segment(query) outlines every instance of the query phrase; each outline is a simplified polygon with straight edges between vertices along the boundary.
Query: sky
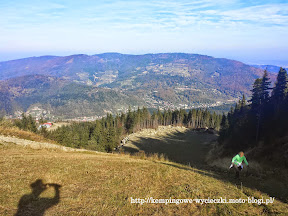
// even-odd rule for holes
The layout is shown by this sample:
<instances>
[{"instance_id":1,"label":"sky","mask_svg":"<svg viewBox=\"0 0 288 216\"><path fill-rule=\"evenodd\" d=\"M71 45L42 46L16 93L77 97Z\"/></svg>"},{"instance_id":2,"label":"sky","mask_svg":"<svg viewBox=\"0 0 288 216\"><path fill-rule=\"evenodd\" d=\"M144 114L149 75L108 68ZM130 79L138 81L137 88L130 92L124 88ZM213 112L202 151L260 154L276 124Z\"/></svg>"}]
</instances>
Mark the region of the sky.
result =
<instances>
[{"instance_id":1,"label":"sky","mask_svg":"<svg viewBox=\"0 0 288 216\"><path fill-rule=\"evenodd\" d=\"M136 54L174 52L196 53L239 60L251 64L274 64L288 66L288 0L177 0L105 0L18 0L0 0L0 61L15 59L33 56L50 55L95 54L107 52L117 52L129 54Z\"/></svg>"}]
</instances>

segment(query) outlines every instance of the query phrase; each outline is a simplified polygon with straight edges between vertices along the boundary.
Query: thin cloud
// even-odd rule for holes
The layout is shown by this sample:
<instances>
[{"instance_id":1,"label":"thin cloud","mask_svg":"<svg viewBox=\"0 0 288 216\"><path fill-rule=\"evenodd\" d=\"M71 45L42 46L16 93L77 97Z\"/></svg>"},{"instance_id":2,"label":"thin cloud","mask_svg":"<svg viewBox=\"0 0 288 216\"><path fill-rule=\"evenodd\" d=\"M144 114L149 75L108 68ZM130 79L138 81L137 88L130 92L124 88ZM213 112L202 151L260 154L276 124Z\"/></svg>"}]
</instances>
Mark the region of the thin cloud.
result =
<instances>
[{"instance_id":1,"label":"thin cloud","mask_svg":"<svg viewBox=\"0 0 288 216\"><path fill-rule=\"evenodd\" d=\"M176 29L189 27L195 25L197 26L202 25L209 27L217 25L218 29L222 25L223 28L232 27L236 24L245 25L275 26L280 25L286 26L288 19L287 13L288 9L288 4L269 4L257 6L245 7L234 9L228 7L234 2L224 0L216 3L214 2L216 1L204 0L202 1L182 1L180 2L170 1L135 2L126 4L117 2L113 4L105 5L100 10L95 8L92 13L88 13L87 17L82 18L82 21L91 24L95 24L100 23L104 25L106 21L111 27L117 27L120 25L124 28L145 28L149 27L154 28L153 25L157 28L163 28L168 30L172 28ZM217 8L218 4L227 6L227 9Z\"/></svg>"},{"instance_id":2,"label":"thin cloud","mask_svg":"<svg viewBox=\"0 0 288 216\"><path fill-rule=\"evenodd\" d=\"M114 51L133 50L147 50L155 52L160 51L180 51L218 49L226 50L241 49L253 50L263 47L274 49L281 46L288 50L286 41L288 36L288 1L274 0L261 1L225 0L128 0L103 0L95 1L85 0L81 1L71 0L44 0L40 1L30 0L0 1L0 52L10 49L36 49L90 50L97 49Z\"/></svg>"}]
</instances>

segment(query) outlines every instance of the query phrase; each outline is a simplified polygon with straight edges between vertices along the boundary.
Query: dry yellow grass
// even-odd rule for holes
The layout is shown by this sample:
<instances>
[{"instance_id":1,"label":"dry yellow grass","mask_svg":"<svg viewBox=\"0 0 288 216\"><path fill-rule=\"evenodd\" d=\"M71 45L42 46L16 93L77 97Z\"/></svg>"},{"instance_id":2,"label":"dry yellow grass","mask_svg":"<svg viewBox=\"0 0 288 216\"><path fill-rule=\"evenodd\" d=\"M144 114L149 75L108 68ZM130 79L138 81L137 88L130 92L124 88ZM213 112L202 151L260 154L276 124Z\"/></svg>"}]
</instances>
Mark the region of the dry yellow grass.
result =
<instances>
[{"instance_id":1,"label":"dry yellow grass","mask_svg":"<svg viewBox=\"0 0 288 216\"><path fill-rule=\"evenodd\" d=\"M14 126L4 126L0 125L0 134L6 136L12 136L24 139L40 142L46 142L55 143L57 142L44 138L43 136L27 131L21 130L18 128Z\"/></svg>"},{"instance_id":2,"label":"dry yellow grass","mask_svg":"<svg viewBox=\"0 0 288 216\"><path fill-rule=\"evenodd\" d=\"M147 215L254 215L288 214L288 205L277 200L272 205L242 204L178 204L142 204L130 204L130 198L145 198L149 197L158 198L217 198L221 197L232 198L246 198L250 196L267 198L268 196L258 191L246 188L241 188L230 183L224 182L213 177L213 173L202 171L175 163L168 162L163 159L159 161L156 156L148 159L141 153L136 157L126 155L86 152L65 152L58 150L37 150L9 144L0 146L0 168L1 172L0 185L0 215L12 215L16 213L19 200L23 195L31 193L30 184L40 179L45 183L53 183L61 185L60 192L60 202L45 211L45 215ZM54 187L50 187L41 194L41 198L54 196ZM30 208L41 208L31 204ZM46 198L47 203L51 202ZM140 159L142 157L147 160Z\"/></svg>"}]
</instances>

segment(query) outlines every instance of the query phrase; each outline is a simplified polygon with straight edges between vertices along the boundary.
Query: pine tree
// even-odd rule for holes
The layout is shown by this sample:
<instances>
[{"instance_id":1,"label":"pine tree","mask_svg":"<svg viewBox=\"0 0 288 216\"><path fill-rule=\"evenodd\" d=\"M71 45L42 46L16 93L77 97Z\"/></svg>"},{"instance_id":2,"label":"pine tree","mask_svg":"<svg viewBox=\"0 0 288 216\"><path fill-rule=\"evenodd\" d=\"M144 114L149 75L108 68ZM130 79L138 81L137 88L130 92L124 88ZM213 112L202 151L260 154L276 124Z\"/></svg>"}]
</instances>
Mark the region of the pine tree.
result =
<instances>
[{"instance_id":1,"label":"pine tree","mask_svg":"<svg viewBox=\"0 0 288 216\"><path fill-rule=\"evenodd\" d=\"M286 70L281 67L277 76L277 79L275 87L273 89L272 94L272 98L276 104L281 103L284 99L286 95L287 89L287 74Z\"/></svg>"},{"instance_id":2,"label":"pine tree","mask_svg":"<svg viewBox=\"0 0 288 216\"><path fill-rule=\"evenodd\" d=\"M156 112L154 110L151 117L151 122L152 120L151 125L152 128L157 128L158 126L158 117Z\"/></svg>"},{"instance_id":3,"label":"pine tree","mask_svg":"<svg viewBox=\"0 0 288 216\"><path fill-rule=\"evenodd\" d=\"M268 73L266 69L264 72L263 78L262 76L261 91L260 98L261 104L266 103L269 101L269 93L271 82L269 80Z\"/></svg>"},{"instance_id":4,"label":"pine tree","mask_svg":"<svg viewBox=\"0 0 288 216\"><path fill-rule=\"evenodd\" d=\"M258 78L259 79L256 79L253 85L251 101L251 104L252 110L258 109L261 104L261 100L262 84L262 79Z\"/></svg>"},{"instance_id":5,"label":"pine tree","mask_svg":"<svg viewBox=\"0 0 288 216\"><path fill-rule=\"evenodd\" d=\"M145 107L144 106L142 110L142 114L143 120L144 128L148 128L149 126L149 122L151 117L149 112L147 108Z\"/></svg>"},{"instance_id":6,"label":"pine tree","mask_svg":"<svg viewBox=\"0 0 288 216\"><path fill-rule=\"evenodd\" d=\"M21 129L26 130L27 128L28 123L28 119L26 115L24 114L26 113L22 113L21 118L20 130Z\"/></svg>"},{"instance_id":7,"label":"pine tree","mask_svg":"<svg viewBox=\"0 0 288 216\"><path fill-rule=\"evenodd\" d=\"M227 115L227 118L229 125L233 125L234 121L234 108L232 107L231 106L230 110Z\"/></svg>"},{"instance_id":8,"label":"pine tree","mask_svg":"<svg viewBox=\"0 0 288 216\"><path fill-rule=\"evenodd\" d=\"M159 125L163 125L163 115L158 107L157 113L158 119L158 123Z\"/></svg>"},{"instance_id":9,"label":"pine tree","mask_svg":"<svg viewBox=\"0 0 288 216\"><path fill-rule=\"evenodd\" d=\"M33 132L37 132L36 122L35 121L31 115L29 115L27 119L28 120L27 124L26 129Z\"/></svg>"},{"instance_id":10,"label":"pine tree","mask_svg":"<svg viewBox=\"0 0 288 216\"><path fill-rule=\"evenodd\" d=\"M227 138L229 128L229 124L228 119L225 114L223 114L222 119L220 125L220 133L219 131L220 138L218 139L223 140L226 138Z\"/></svg>"},{"instance_id":11,"label":"pine tree","mask_svg":"<svg viewBox=\"0 0 288 216\"><path fill-rule=\"evenodd\" d=\"M135 125L135 116L133 111L132 113L130 108L129 107L128 113L126 119L125 126L128 133L132 133Z\"/></svg>"},{"instance_id":12,"label":"pine tree","mask_svg":"<svg viewBox=\"0 0 288 216\"><path fill-rule=\"evenodd\" d=\"M193 117L192 110L190 110L187 117L187 125L188 127L192 127L192 124L193 119L192 115Z\"/></svg>"}]
</instances>

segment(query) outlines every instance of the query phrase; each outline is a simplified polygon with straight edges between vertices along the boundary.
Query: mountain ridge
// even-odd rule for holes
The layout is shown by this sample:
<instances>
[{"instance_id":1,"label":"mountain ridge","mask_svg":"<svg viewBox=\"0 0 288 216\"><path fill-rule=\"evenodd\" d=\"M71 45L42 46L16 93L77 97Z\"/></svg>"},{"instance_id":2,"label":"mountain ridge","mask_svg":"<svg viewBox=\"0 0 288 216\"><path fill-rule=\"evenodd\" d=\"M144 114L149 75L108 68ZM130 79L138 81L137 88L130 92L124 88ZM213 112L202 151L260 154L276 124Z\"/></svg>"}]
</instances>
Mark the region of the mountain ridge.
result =
<instances>
[{"instance_id":1,"label":"mountain ridge","mask_svg":"<svg viewBox=\"0 0 288 216\"><path fill-rule=\"evenodd\" d=\"M77 91L73 97L75 103L83 103L83 99L75 97L80 94L80 89L87 93L87 91L83 89L88 87L100 89L108 94L108 88L115 95L123 94L115 101L112 96L107 97L117 104L121 101L127 105L140 106L144 105L149 108L159 108L164 109L208 107L220 105L237 101L244 94L249 97L253 82L257 78L263 76L263 70L255 68L238 61L197 54L181 53L161 53L155 54L135 55L116 53L105 53L92 55L79 54L67 56L45 56L28 58L3 62L0 62L0 78L2 85L9 83L13 86L17 79L24 81L21 77L29 75L32 76L45 76L57 78L60 86L65 82L70 82L78 85L69 92L66 91L70 96L65 95L64 98L70 98L72 92ZM84 111L83 115L92 114L92 106L89 105L89 110ZM271 80L275 82L276 74L270 74ZM46 98L46 93L44 90L38 98L42 97ZM24 109L38 102L34 100L33 103L27 105ZM113 107L107 100L106 106ZM132 99L128 102L127 97ZM36 96L32 94L30 98ZM65 103L69 104L69 99ZM119 99L122 97L127 99Z\"/></svg>"},{"instance_id":2,"label":"mountain ridge","mask_svg":"<svg viewBox=\"0 0 288 216\"><path fill-rule=\"evenodd\" d=\"M265 69L269 72L274 73L278 73L280 69L281 66L275 65L250 65L252 66L256 68L257 68L265 70ZM288 68L286 67L282 67L286 69L287 72Z\"/></svg>"}]
</instances>

